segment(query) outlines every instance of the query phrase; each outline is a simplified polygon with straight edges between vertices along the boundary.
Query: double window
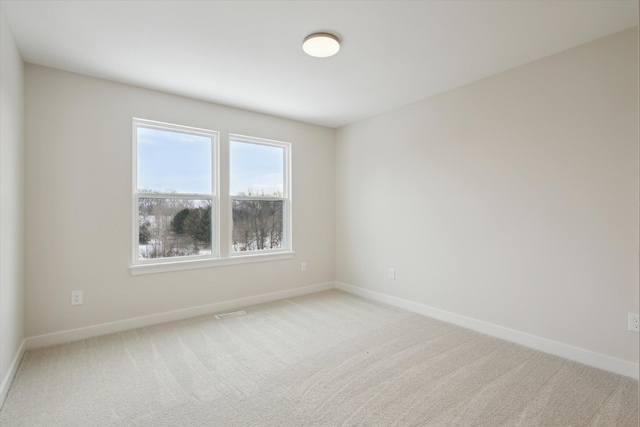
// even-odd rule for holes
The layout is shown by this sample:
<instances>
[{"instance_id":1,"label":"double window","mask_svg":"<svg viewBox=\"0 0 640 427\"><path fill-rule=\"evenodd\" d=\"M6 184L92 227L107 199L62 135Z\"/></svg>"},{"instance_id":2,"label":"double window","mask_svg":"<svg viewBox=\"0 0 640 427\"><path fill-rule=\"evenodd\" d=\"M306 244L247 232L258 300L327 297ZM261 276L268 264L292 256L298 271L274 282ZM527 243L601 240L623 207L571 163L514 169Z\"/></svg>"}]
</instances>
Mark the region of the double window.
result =
<instances>
[{"instance_id":1,"label":"double window","mask_svg":"<svg viewBox=\"0 0 640 427\"><path fill-rule=\"evenodd\" d=\"M283 254L291 254L290 144L239 135L228 135L228 158L222 160L219 155L219 136L218 132L138 119L134 119L134 229L132 274L281 258ZM228 188L221 189L225 199L221 200L219 188L220 169L229 170Z\"/></svg>"}]
</instances>

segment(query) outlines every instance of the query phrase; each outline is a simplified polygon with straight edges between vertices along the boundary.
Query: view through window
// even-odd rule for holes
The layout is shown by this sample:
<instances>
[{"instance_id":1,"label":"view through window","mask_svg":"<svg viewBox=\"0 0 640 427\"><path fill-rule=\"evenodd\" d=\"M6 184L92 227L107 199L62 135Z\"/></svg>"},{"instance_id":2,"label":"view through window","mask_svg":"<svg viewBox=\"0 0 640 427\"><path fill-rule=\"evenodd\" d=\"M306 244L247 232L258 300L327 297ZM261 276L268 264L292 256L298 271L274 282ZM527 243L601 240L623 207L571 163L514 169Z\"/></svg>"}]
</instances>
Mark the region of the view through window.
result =
<instances>
[{"instance_id":1,"label":"view through window","mask_svg":"<svg viewBox=\"0 0 640 427\"><path fill-rule=\"evenodd\" d=\"M210 259L217 263L241 262L242 255L275 253L270 256L286 255L291 252L290 143L230 134L228 142L229 156L225 159L218 159L218 132L138 119L134 119L134 223L133 268L146 267L139 264L158 264L153 268L160 267L173 260ZM221 161L226 169L227 161L229 173L229 199L225 200L221 212L217 190L217 177ZM221 228L230 232L223 235L220 243Z\"/></svg>"}]
</instances>

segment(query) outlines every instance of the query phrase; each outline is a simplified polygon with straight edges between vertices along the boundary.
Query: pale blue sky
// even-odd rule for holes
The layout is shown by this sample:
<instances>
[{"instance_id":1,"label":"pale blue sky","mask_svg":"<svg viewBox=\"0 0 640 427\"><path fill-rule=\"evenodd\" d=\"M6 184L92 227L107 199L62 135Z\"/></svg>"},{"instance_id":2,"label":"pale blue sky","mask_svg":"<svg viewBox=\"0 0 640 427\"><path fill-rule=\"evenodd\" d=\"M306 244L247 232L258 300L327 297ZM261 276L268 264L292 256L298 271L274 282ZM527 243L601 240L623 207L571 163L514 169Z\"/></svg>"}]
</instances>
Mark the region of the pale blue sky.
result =
<instances>
[{"instance_id":1,"label":"pale blue sky","mask_svg":"<svg viewBox=\"0 0 640 427\"><path fill-rule=\"evenodd\" d=\"M137 127L138 149L138 189L156 192L171 192L205 194L211 193L211 142L209 137L148 128ZM258 195L271 195L275 192L283 192L283 176L284 154L283 148L263 145L231 141L230 146L230 166L231 170L230 191L233 196L242 192L246 194L250 187Z\"/></svg>"},{"instance_id":2,"label":"pale blue sky","mask_svg":"<svg viewBox=\"0 0 640 427\"><path fill-rule=\"evenodd\" d=\"M156 192L171 192L207 194L211 193L211 142L209 137L179 133L162 130L137 127L138 147L138 189Z\"/></svg>"},{"instance_id":3,"label":"pale blue sky","mask_svg":"<svg viewBox=\"0 0 640 427\"><path fill-rule=\"evenodd\" d=\"M264 145L230 141L230 195L237 195L242 192L247 194L249 187L253 190L255 195L272 195L276 192L283 193L283 178L284 148Z\"/></svg>"}]
</instances>

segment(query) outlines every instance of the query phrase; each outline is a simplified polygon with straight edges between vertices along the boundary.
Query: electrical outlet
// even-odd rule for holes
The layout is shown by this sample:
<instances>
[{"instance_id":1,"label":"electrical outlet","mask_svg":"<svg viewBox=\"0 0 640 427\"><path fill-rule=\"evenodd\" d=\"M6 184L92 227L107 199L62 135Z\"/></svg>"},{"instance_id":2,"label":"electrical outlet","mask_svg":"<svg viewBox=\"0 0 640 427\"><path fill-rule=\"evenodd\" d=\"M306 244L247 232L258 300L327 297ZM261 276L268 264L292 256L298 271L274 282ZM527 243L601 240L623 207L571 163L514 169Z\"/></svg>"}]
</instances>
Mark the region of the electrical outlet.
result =
<instances>
[{"instance_id":1,"label":"electrical outlet","mask_svg":"<svg viewBox=\"0 0 640 427\"><path fill-rule=\"evenodd\" d=\"M78 305L83 304L83 292L82 290L78 290L76 291L72 291L71 294L71 304L74 305Z\"/></svg>"},{"instance_id":2,"label":"electrical outlet","mask_svg":"<svg viewBox=\"0 0 640 427\"><path fill-rule=\"evenodd\" d=\"M301 270L302 272L306 272L307 270L307 264L306 262L302 262L301 265Z\"/></svg>"},{"instance_id":3,"label":"electrical outlet","mask_svg":"<svg viewBox=\"0 0 640 427\"><path fill-rule=\"evenodd\" d=\"M639 332L640 328L640 316L637 314L632 313L628 313L628 330L630 331Z\"/></svg>"},{"instance_id":4,"label":"electrical outlet","mask_svg":"<svg viewBox=\"0 0 640 427\"><path fill-rule=\"evenodd\" d=\"M395 268L390 268L388 272L388 278L392 280L395 280Z\"/></svg>"}]
</instances>

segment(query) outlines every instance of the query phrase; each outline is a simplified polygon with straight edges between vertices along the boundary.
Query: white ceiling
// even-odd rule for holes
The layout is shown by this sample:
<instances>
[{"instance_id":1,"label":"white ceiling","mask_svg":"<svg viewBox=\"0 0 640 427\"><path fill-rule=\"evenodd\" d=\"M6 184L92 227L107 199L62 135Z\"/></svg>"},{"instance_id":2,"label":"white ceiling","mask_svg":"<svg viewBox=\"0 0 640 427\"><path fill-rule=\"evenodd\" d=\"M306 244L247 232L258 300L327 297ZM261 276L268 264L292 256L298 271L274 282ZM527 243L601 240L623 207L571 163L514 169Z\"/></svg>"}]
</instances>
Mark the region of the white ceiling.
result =
<instances>
[{"instance_id":1,"label":"white ceiling","mask_svg":"<svg viewBox=\"0 0 640 427\"><path fill-rule=\"evenodd\" d=\"M637 1L631 0L544 1L540 0L504 1L464 1L435 0L431 1L33 1L1 1L0 5L25 61L199 99L332 127L338 127L422 98L439 93L604 36L638 25ZM320 31L332 32L342 40L342 49L336 56L324 59L309 57L302 52L301 43L308 34Z\"/></svg>"}]
</instances>

